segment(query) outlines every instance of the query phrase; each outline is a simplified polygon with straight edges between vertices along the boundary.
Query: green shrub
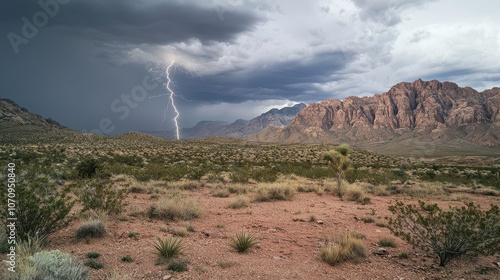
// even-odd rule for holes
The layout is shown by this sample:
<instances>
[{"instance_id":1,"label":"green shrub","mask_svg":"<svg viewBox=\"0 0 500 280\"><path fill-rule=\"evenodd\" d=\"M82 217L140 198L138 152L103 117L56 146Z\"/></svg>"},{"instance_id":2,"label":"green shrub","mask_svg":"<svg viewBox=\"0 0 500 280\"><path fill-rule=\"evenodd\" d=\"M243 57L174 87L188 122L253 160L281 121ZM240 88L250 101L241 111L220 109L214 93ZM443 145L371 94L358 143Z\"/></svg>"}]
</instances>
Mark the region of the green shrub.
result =
<instances>
[{"instance_id":1,"label":"green shrub","mask_svg":"<svg viewBox=\"0 0 500 280\"><path fill-rule=\"evenodd\" d=\"M127 191L115 187L110 180L106 179L106 180L99 179L97 180L93 180L86 182L82 182L84 185L76 189L75 193L84 207L83 207L82 211L92 210L97 213L102 211L109 214L119 214L122 210L124 201L127 195Z\"/></svg>"},{"instance_id":2,"label":"green shrub","mask_svg":"<svg viewBox=\"0 0 500 280\"><path fill-rule=\"evenodd\" d=\"M70 212L75 202L68 196L69 188L58 188L53 184L49 183L47 179L33 178L26 180L20 178L17 182L16 195L16 225L17 241L21 241L26 240L30 237L38 236L42 239L67 226L73 218ZM0 221L7 221L9 214L6 207L0 207ZM0 200L7 202L7 191L0 191Z\"/></svg>"},{"instance_id":3,"label":"green shrub","mask_svg":"<svg viewBox=\"0 0 500 280\"><path fill-rule=\"evenodd\" d=\"M170 262L167 268L169 270L175 271L176 272L180 272L187 271L188 269L187 265L189 264L189 261L185 260L174 260Z\"/></svg>"},{"instance_id":4,"label":"green shrub","mask_svg":"<svg viewBox=\"0 0 500 280\"><path fill-rule=\"evenodd\" d=\"M80 280L89 279L88 271L81 263L78 259L71 257L66 253L56 250L54 251L42 251L37 253L30 259L36 271L36 276L32 279L53 279L76 280Z\"/></svg>"},{"instance_id":5,"label":"green shrub","mask_svg":"<svg viewBox=\"0 0 500 280\"><path fill-rule=\"evenodd\" d=\"M396 245L396 241L392 238L386 237L382 237L384 238L379 239L378 244L379 246L384 247L390 247L394 248L398 245Z\"/></svg>"},{"instance_id":6,"label":"green shrub","mask_svg":"<svg viewBox=\"0 0 500 280\"><path fill-rule=\"evenodd\" d=\"M375 220L371 217L364 217L360 219L365 223L373 223L374 221Z\"/></svg>"},{"instance_id":7,"label":"green shrub","mask_svg":"<svg viewBox=\"0 0 500 280\"><path fill-rule=\"evenodd\" d=\"M92 259L91 259L87 261L86 260L85 265L93 269L102 269L104 266L105 265L101 263Z\"/></svg>"},{"instance_id":8,"label":"green shrub","mask_svg":"<svg viewBox=\"0 0 500 280\"><path fill-rule=\"evenodd\" d=\"M89 252L86 254L87 258L94 259L98 258L102 255L100 253L96 252Z\"/></svg>"},{"instance_id":9,"label":"green shrub","mask_svg":"<svg viewBox=\"0 0 500 280\"><path fill-rule=\"evenodd\" d=\"M128 234L128 237L131 238L136 237L140 235L139 233L134 231L130 231Z\"/></svg>"},{"instance_id":10,"label":"green shrub","mask_svg":"<svg viewBox=\"0 0 500 280\"><path fill-rule=\"evenodd\" d=\"M171 198L167 198L160 201L151 205L150 206L147 211L147 216L150 218L170 220L175 220L179 219L184 220L190 220L196 218L200 216L202 212L199 206L193 202L179 197L173 197Z\"/></svg>"},{"instance_id":11,"label":"green shrub","mask_svg":"<svg viewBox=\"0 0 500 280\"><path fill-rule=\"evenodd\" d=\"M400 253L398 256L398 258L403 259L408 259L409 257L408 253L404 252Z\"/></svg>"},{"instance_id":12,"label":"green shrub","mask_svg":"<svg viewBox=\"0 0 500 280\"><path fill-rule=\"evenodd\" d=\"M77 164L76 168L77 172L79 178L90 178L94 177L97 172L97 170L101 167L99 162L97 159L91 158L86 158Z\"/></svg>"},{"instance_id":13,"label":"green shrub","mask_svg":"<svg viewBox=\"0 0 500 280\"><path fill-rule=\"evenodd\" d=\"M468 203L464 206L460 207L449 208L449 210L442 210L435 204L426 205L423 201L419 201L419 207L412 205L406 205L401 202L389 206L389 209L395 217L389 219L389 225L392 233L417 247L423 247L431 250L439 257L440 261L439 265L444 266L449 263L452 259L468 253L488 255L494 254L500 251L500 208L496 205L492 205L488 211L481 211L480 208L472 203Z\"/></svg>"},{"instance_id":14,"label":"green shrub","mask_svg":"<svg viewBox=\"0 0 500 280\"><path fill-rule=\"evenodd\" d=\"M335 242L330 242L321 248L320 253L321 259L325 262L332 266L346 261L359 261L366 257L366 251L363 242L359 239L350 234L341 237Z\"/></svg>"},{"instance_id":15,"label":"green shrub","mask_svg":"<svg viewBox=\"0 0 500 280\"><path fill-rule=\"evenodd\" d=\"M121 259L122 262L133 262L133 258L129 255L125 255L127 256L123 256Z\"/></svg>"},{"instance_id":16,"label":"green shrub","mask_svg":"<svg viewBox=\"0 0 500 280\"><path fill-rule=\"evenodd\" d=\"M157 243L153 244L153 246L158 252L159 256L168 259L174 258L181 254L183 250L183 245L180 239L172 237L168 237L164 239L157 238Z\"/></svg>"},{"instance_id":17,"label":"green shrub","mask_svg":"<svg viewBox=\"0 0 500 280\"><path fill-rule=\"evenodd\" d=\"M88 238L98 238L103 237L106 233L106 231L105 226L103 222L99 220L89 220L91 221L86 221L81 224L76 233L76 237L77 239Z\"/></svg>"},{"instance_id":18,"label":"green shrub","mask_svg":"<svg viewBox=\"0 0 500 280\"><path fill-rule=\"evenodd\" d=\"M231 237L230 240L230 244L236 251L240 253L244 253L246 252L251 248L258 244L255 240L254 236L252 234L248 233L240 232L242 233L236 233L235 236Z\"/></svg>"}]
</instances>

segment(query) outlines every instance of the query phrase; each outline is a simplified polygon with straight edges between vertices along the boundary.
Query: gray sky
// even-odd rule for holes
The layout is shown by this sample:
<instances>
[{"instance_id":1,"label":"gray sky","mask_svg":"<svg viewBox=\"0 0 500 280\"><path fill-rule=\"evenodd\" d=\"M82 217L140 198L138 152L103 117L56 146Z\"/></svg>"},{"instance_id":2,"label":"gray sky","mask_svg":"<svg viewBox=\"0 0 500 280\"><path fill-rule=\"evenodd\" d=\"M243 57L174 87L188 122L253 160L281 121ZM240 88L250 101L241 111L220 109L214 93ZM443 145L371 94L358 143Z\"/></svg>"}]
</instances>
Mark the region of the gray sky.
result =
<instances>
[{"instance_id":1,"label":"gray sky","mask_svg":"<svg viewBox=\"0 0 500 280\"><path fill-rule=\"evenodd\" d=\"M3 0L0 4L0 49L2 56L0 97L9 98L33 112L52 118L69 127L78 130L99 130L113 135L131 130L139 131L172 129L173 109L169 106L167 92L163 84L166 80L165 69L171 62L176 61L171 69L172 87L178 96L174 99L181 114L179 121L182 127L189 127L201 120L222 120L230 122L239 118L248 119L270 109L300 102L310 103L331 98L344 98L350 95L370 95L387 91L395 83L417 79L451 81L480 90L500 85L500 17L496 14L500 9L500 2L484 0L467 1L463 0L339 0L297 1L227 0L45 0L35 1Z\"/></svg>"}]
</instances>

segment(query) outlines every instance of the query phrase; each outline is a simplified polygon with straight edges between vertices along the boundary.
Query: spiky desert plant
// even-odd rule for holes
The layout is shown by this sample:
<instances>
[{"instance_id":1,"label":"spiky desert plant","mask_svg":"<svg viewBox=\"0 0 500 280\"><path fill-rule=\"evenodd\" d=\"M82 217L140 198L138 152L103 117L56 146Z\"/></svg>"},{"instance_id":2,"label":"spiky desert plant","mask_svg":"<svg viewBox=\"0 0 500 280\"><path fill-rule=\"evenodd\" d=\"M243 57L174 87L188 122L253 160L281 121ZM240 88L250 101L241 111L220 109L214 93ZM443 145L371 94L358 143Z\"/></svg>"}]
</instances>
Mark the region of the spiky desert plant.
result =
<instances>
[{"instance_id":1,"label":"spiky desert plant","mask_svg":"<svg viewBox=\"0 0 500 280\"><path fill-rule=\"evenodd\" d=\"M233 235L230 239L230 244L236 251L240 253L244 253L248 251L251 248L258 244L257 243L254 236L252 234L244 232L240 232L242 233L236 233L234 237Z\"/></svg>"},{"instance_id":2,"label":"spiky desert plant","mask_svg":"<svg viewBox=\"0 0 500 280\"><path fill-rule=\"evenodd\" d=\"M181 240L177 238L172 237L168 237L164 239L157 238L157 242L153 244L153 246L158 252L159 256L168 259L174 258L181 254L183 250L184 247Z\"/></svg>"}]
</instances>

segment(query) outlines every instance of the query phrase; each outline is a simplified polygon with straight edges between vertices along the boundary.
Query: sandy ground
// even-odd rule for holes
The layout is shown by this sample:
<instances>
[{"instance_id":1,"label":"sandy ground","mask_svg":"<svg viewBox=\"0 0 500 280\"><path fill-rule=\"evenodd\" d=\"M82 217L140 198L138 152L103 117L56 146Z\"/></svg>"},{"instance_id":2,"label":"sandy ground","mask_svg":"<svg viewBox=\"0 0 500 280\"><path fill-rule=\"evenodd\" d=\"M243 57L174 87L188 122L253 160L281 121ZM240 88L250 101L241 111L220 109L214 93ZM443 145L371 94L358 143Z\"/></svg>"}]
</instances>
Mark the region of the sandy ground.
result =
<instances>
[{"instance_id":1,"label":"sandy ground","mask_svg":"<svg viewBox=\"0 0 500 280\"><path fill-rule=\"evenodd\" d=\"M202 188L197 190L185 192L204 209L202 217L190 221L166 222L158 220L151 220L143 216L132 217L131 211L144 210L152 203L150 194L129 194L125 213L118 219L110 219L107 224L107 236L99 239L93 239L88 242L76 240L74 236L79 225L78 221L51 237L50 249L64 250L85 261L87 252L94 251L102 254L98 260L104 264L104 269L92 270L92 279L105 279L113 271L122 276L116 279L163 279L375 279L500 279L499 255L487 257L470 257L454 260L444 269L436 268L437 260L433 255L420 250L416 250L396 237L397 248L387 248L389 254L381 256L372 253L377 247L378 240L383 237L393 237L388 228L376 224L386 222L384 217L391 215L386 206L398 199L413 203L418 200L393 196L385 197L371 196L371 204L361 205L351 201L343 201L331 194L297 193L292 201L252 202L247 208L231 209L226 206L237 197L233 195L225 199L211 196L213 189ZM360 263L347 263L331 266L320 260L319 250L325 238L351 231L364 234L368 257ZM182 258L190 261L186 272L174 272L167 270L166 265L155 265L158 258L152 244L157 238L171 235L161 228L192 225L195 231L182 238L185 248ZM229 246L229 237L240 231L250 232L256 236L259 246L244 254L239 254ZM471 200L486 206L490 204L500 204L499 197L467 196ZM442 205L463 205L463 201L449 201L435 201ZM122 262L121 257L129 255L135 260L130 263ZM362 217L372 217L376 222L368 223L361 221ZM398 257L403 252L408 253L409 259L402 259ZM131 230L140 233L135 237L128 237ZM309 221L312 215L317 221Z\"/></svg>"}]
</instances>

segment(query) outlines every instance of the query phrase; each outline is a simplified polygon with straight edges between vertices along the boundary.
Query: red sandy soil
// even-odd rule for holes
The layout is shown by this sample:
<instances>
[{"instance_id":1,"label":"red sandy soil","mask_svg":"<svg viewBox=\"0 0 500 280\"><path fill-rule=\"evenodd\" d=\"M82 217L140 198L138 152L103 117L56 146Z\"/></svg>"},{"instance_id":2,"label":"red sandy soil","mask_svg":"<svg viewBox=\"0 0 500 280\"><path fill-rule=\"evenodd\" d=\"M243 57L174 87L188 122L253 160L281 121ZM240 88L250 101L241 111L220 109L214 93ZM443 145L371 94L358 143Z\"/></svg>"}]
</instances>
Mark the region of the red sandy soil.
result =
<instances>
[{"instance_id":1,"label":"red sandy soil","mask_svg":"<svg viewBox=\"0 0 500 280\"><path fill-rule=\"evenodd\" d=\"M167 225L164 221L149 219L143 216L134 217L129 215L131 206L145 211L152 202L150 194L129 194L125 213L120 220L111 218L107 224L107 236L99 239L93 239L88 242L76 240L75 234L80 222L76 221L69 227L52 236L49 249L59 249L85 260L87 252L94 251L102 254L98 260L104 264L104 269L92 270L92 279L105 279L112 270L130 277L122 279L334 279L500 279L499 255L487 257L466 257L453 261L443 269L436 267L437 259L432 253L414 249L402 240L394 237L386 227L376 226L377 222L386 223L384 216L390 216L388 205L398 199L408 203L416 203L416 199L371 196L371 204L361 205L351 201L342 201L331 194L297 193L292 201L252 202L247 208L231 209L226 206L236 197L221 198L213 197L209 188L202 188L195 191L186 191L205 211L200 218L190 221L169 222L168 227L192 225L195 231L182 238L185 248L182 258L189 260L188 271L174 272L167 270L166 265L155 265L158 258L152 244L157 238L171 235L159 229ZM366 235L365 243L368 254L366 260L359 263L346 262L332 267L319 258L319 251L324 239L351 231ZM244 254L239 254L229 246L229 238L241 230L255 235L260 245ZM376 243L383 237L393 237L397 243L397 248L387 248L389 254L384 256L375 255L371 252L378 247ZM499 204L499 198L467 195L467 200L471 200L486 207L490 204ZM453 205L459 206L464 204L459 201L435 201L441 206ZM121 257L129 255L134 259L132 263L122 262ZM358 218L372 217L376 223L365 223ZM397 258L401 252L408 252L409 259ZM127 237L131 230L140 233L137 237ZM312 215L316 218L315 222L308 221Z\"/></svg>"}]
</instances>

